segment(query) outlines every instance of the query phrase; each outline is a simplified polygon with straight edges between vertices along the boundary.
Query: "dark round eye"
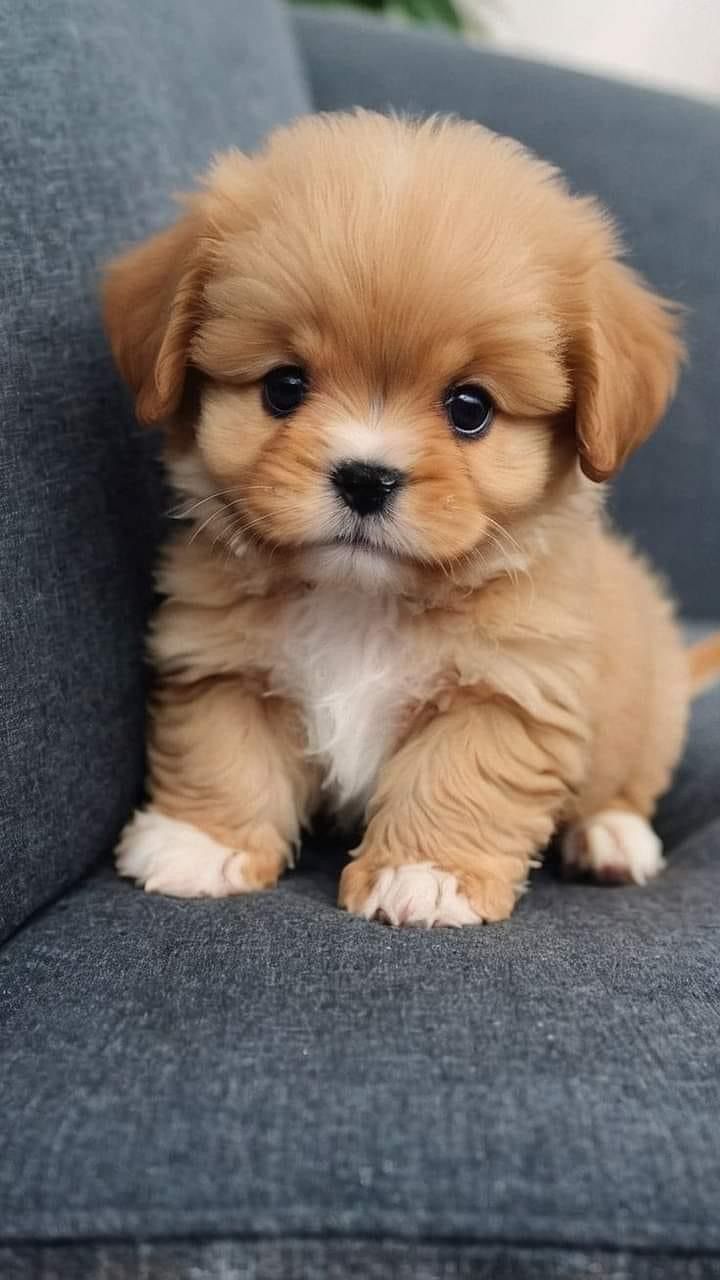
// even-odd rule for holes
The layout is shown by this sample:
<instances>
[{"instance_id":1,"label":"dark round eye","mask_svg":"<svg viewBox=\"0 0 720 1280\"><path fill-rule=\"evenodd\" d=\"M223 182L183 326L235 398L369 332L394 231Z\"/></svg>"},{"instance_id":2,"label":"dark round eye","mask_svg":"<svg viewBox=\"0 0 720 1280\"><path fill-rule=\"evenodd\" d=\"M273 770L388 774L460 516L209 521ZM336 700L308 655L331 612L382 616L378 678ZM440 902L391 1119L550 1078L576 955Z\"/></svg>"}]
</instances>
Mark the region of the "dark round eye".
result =
<instances>
[{"instance_id":1,"label":"dark round eye","mask_svg":"<svg viewBox=\"0 0 720 1280\"><path fill-rule=\"evenodd\" d=\"M445 395L443 404L451 425L458 436L470 439L481 437L487 432L492 422L495 410L493 402L488 392L479 384L467 382L450 387Z\"/></svg>"},{"instance_id":2,"label":"dark round eye","mask_svg":"<svg viewBox=\"0 0 720 1280\"><path fill-rule=\"evenodd\" d=\"M305 398L308 388L308 382L305 372L301 367L292 365L283 365L270 370L264 377L262 385L263 402L267 411L275 417L285 417L296 411Z\"/></svg>"}]
</instances>

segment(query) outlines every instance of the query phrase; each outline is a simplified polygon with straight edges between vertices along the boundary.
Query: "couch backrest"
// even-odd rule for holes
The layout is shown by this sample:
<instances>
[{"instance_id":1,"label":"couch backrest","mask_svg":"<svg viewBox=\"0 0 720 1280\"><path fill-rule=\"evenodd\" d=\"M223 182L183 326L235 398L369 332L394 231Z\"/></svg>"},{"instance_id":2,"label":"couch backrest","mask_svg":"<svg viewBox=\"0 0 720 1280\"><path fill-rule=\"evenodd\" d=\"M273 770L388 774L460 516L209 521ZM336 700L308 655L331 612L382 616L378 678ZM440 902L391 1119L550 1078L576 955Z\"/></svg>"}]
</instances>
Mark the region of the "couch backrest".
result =
<instances>
[{"instance_id":1,"label":"couch backrest","mask_svg":"<svg viewBox=\"0 0 720 1280\"><path fill-rule=\"evenodd\" d=\"M306 108L302 79L282 9L271 0L126 0L121 5L102 0L0 0L0 67L2 203L0 209L0 776L0 938L87 868L111 842L142 786L144 686L142 644L160 502L151 444L133 428L131 408L111 365L96 306L98 266L104 259L172 218L171 192L188 186L215 150L232 144L251 148L269 127Z\"/></svg>"}]
</instances>

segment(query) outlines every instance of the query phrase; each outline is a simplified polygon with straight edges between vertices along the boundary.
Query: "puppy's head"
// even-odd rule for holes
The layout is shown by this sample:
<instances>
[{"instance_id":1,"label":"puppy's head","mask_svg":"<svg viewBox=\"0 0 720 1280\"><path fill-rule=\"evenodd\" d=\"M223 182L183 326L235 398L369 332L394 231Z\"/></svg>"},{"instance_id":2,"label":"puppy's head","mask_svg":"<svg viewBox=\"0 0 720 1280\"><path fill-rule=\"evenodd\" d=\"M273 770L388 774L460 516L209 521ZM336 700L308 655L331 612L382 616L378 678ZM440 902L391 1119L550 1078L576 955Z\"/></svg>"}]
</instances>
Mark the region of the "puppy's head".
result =
<instances>
[{"instance_id":1,"label":"puppy's head","mask_svg":"<svg viewBox=\"0 0 720 1280\"><path fill-rule=\"evenodd\" d=\"M168 428L170 465L181 488L199 503L196 513L237 552L252 544L307 580L337 579L399 588L420 574L450 574L461 564L485 565L519 521L526 521L580 467L593 481L608 479L655 427L674 385L681 350L671 312L618 258L613 229L593 201L571 197L555 172L513 143L472 124L433 120L419 124L363 114L309 118L274 135L266 151L253 159L234 152L219 159L178 223L112 264L106 280L105 319L117 363L136 395L139 418Z\"/></svg>"}]
</instances>

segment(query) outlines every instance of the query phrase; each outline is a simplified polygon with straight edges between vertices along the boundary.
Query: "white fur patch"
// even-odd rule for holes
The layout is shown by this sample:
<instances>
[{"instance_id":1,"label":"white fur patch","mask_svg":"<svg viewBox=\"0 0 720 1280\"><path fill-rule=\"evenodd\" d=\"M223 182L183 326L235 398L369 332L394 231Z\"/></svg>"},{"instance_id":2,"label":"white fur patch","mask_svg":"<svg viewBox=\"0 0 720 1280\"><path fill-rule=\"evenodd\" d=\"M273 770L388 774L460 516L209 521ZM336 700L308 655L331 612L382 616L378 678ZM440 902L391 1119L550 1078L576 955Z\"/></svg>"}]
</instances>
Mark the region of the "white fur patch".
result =
<instances>
[{"instance_id":1,"label":"white fur patch","mask_svg":"<svg viewBox=\"0 0 720 1280\"><path fill-rule=\"evenodd\" d=\"M400 621L398 602L392 597L339 590L319 589L291 602L286 611L282 650L275 661L274 680L276 688L297 702L304 716L309 754L320 761L326 772L326 782L337 810L361 810L371 793L401 709L408 697L419 694L422 678L410 660Z\"/></svg>"},{"instance_id":2,"label":"white fur patch","mask_svg":"<svg viewBox=\"0 0 720 1280\"><path fill-rule=\"evenodd\" d=\"M430 863L417 863L385 868L379 874L377 880L366 901L356 912L366 918L380 918L396 926L437 926L454 927L482 923L482 919L459 888L456 876L441 870Z\"/></svg>"},{"instance_id":3,"label":"white fur patch","mask_svg":"<svg viewBox=\"0 0 720 1280\"><path fill-rule=\"evenodd\" d=\"M242 868L247 855L224 846L191 824L173 819L159 812L151 810L137 812L123 830L116 851L116 863L119 874L132 879L148 892L187 898L222 897L250 891Z\"/></svg>"},{"instance_id":4,"label":"white fur patch","mask_svg":"<svg viewBox=\"0 0 720 1280\"><path fill-rule=\"evenodd\" d=\"M308 580L320 583L329 590L348 592L348 583L356 585L359 590L374 594L382 592L399 592L403 578L403 568L390 556L385 556L380 551L343 545L309 548L303 554L303 570Z\"/></svg>"},{"instance_id":5,"label":"white fur patch","mask_svg":"<svg viewBox=\"0 0 720 1280\"><path fill-rule=\"evenodd\" d=\"M632 882L641 886L659 874L665 866L661 842L646 820L636 814L621 810L606 810L581 823L576 824L567 830L562 840L562 853L564 865L573 872L592 875L594 879L610 883Z\"/></svg>"},{"instance_id":6,"label":"white fur patch","mask_svg":"<svg viewBox=\"0 0 720 1280\"><path fill-rule=\"evenodd\" d=\"M348 420L334 423L330 435L333 456L339 461L350 460L379 463L405 470L414 462L417 445L413 448L413 435L406 427L389 425L383 419L383 413L379 411L375 423Z\"/></svg>"}]
</instances>

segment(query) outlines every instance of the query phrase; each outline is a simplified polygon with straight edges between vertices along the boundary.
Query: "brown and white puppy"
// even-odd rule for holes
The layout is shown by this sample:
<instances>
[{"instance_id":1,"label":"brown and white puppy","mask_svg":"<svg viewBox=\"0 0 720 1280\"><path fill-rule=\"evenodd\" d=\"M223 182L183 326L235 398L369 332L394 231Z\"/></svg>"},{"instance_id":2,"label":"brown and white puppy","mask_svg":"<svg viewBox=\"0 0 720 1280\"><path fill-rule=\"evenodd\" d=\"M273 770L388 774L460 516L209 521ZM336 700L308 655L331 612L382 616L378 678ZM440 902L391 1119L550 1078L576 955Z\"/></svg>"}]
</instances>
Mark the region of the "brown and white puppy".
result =
<instances>
[{"instance_id":1,"label":"brown and white puppy","mask_svg":"<svg viewBox=\"0 0 720 1280\"><path fill-rule=\"evenodd\" d=\"M309 118L277 133L254 159L234 152L219 158L177 224L111 264L104 289L107 328L118 365L136 395L139 418L166 427L167 464L187 521L162 558L159 581L164 598L151 627L150 650L157 674L149 737L149 805L127 825L118 848L118 869L152 892L218 896L271 887L291 860L302 828L321 805L366 817L365 836L340 881L340 903L354 912L399 924L456 925L507 918L535 860L557 829L567 867L606 880L647 881L664 863L649 821L682 747L688 699L687 664L668 601L649 570L605 525L602 485L654 429L672 392L682 351L673 310L620 261L613 226L594 200L571 197L559 174L515 143L475 125L437 118L420 124L359 113Z\"/></svg>"}]
</instances>

